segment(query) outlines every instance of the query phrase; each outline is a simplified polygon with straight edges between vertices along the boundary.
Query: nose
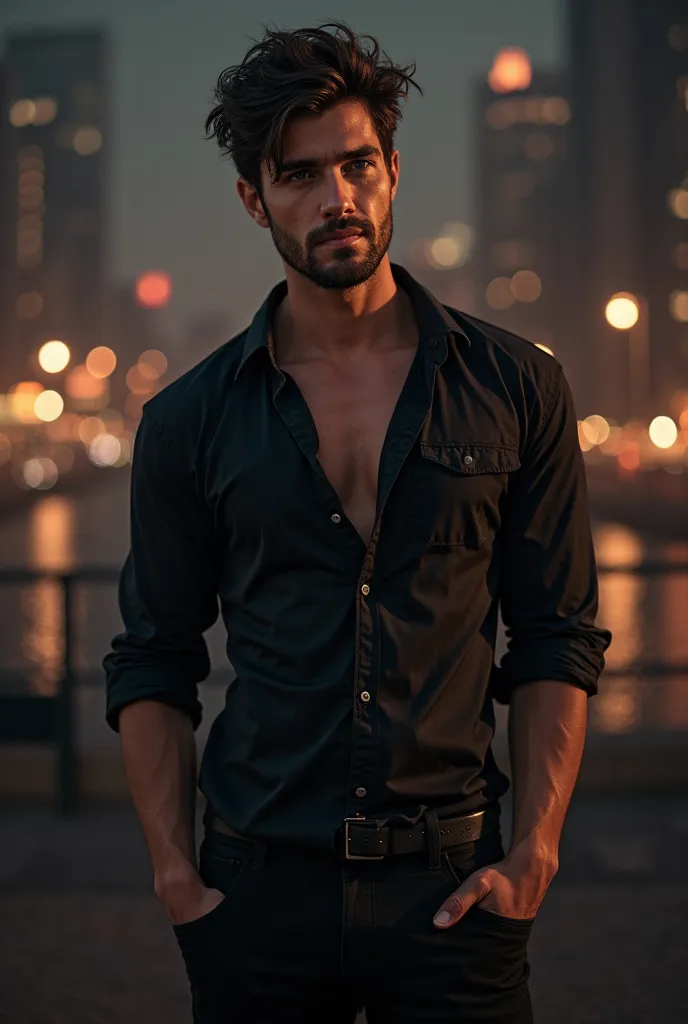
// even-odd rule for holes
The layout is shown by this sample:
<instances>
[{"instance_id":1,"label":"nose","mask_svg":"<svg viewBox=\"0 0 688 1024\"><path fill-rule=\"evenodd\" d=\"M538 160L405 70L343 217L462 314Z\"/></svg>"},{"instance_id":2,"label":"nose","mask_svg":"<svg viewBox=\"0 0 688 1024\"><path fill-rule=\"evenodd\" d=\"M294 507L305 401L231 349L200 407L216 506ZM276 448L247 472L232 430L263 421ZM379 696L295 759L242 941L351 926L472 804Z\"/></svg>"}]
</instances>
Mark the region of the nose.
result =
<instances>
[{"instance_id":1,"label":"nose","mask_svg":"<svg viewBox=\"0 0 688 1024\"><path fill-rule=\"evenodd\" d=\"M324 193L320 208L322 216L326 219L338 218L345 214L354 212L355 208L352 185L346 179L339 169L334 169L331 174L325 176Z\"/></svg>"}]
</instances>

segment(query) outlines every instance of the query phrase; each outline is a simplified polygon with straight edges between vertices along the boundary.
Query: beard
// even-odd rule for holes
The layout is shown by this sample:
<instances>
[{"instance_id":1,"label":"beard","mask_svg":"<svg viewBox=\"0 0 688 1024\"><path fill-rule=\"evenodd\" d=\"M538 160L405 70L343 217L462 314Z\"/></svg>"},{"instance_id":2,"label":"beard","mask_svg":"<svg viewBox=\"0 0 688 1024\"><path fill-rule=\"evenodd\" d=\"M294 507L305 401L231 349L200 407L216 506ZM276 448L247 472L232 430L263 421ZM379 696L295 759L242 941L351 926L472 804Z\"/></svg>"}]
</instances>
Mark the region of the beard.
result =
<instances>
[{"instance_id":1,"label":"beard","mask_svg":"<svg viewBox=\"0 0 688 1024\"><path fill-rule=\"evenodd\" d=\"M377 229L370 222L351 217L342 218L329 224L326 229L319 229L311 233L302 242L282 230L274 221L264 204L264 209L276 249L286 264L320 288L335 290L350 289L365 282L375 273L388 250L393 232L392 206L391 201ZM341 249L335 247L326 263L318 262L316 245L327 239L331 233L352 228L358 229L366 240L365 251L359 255L343 238Z\"/></svg>"}]
</instances>

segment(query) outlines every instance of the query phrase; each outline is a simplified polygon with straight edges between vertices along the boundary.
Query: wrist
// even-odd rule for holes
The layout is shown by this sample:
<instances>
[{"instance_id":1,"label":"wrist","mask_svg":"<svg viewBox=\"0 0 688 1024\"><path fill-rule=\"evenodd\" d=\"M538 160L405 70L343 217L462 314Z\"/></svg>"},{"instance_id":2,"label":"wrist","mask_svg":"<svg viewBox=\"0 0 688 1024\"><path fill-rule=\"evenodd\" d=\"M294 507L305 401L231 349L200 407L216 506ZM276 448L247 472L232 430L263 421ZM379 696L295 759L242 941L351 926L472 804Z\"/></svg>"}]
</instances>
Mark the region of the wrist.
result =
<instances>
[{"instance_id":1,"label":"wrist","mask_svg":"<svg viewBox=\"0 0 688 1024\"><path fill-rule=\"evenodd\" d=\"M154 892L164 902L179 899L183 899L196 893L198 889L203 887L203 883L196 867L192 863L176 864L176 866L154 874Z\"/></svg>"},{"instance_id":2,"label":"wrist","mask_svg":"<svg viewBox=\"0 0 688 1024\"><path fill-rule=\"evenodd\" d=\"M549 837L537 833L533 833L514 840L505 859L511 863L530 868L536 868L542 873L552 877L557 873L559 864L558 849L558 844Z\"/></svg>"}]
</instances>

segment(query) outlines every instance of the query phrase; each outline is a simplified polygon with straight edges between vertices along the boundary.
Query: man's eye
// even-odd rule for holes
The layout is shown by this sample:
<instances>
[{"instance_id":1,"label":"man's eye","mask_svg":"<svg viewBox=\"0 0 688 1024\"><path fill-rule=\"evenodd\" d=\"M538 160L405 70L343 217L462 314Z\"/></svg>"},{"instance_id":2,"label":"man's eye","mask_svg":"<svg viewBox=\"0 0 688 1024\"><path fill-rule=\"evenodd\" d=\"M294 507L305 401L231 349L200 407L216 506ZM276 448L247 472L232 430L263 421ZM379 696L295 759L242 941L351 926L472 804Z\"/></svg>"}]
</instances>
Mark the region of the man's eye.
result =
<instances>
[{"instance_id":1,"label":"man's eye","mask_svg":"<svg viewBox=\"0 0 688 1024\"><path fill-rule=\"evenodd\" d=\"M312 173L307 169L301 169L290 173L287 177L287 181L291 181L306 180L303 178L299 178L298 175L304 175Z\"/></svg>"},{"instance_id":2,"label":"man's eye","mask_svg":"<svg viewBox=\"0 0 688 1024\"><path fill-rule=\"evenodd\" d=\"M372 163L366 159L362 158L352 162L349 166L352 168L360 169L364 169L367 167L373 167Z\"/></svg>"}]
</instances>

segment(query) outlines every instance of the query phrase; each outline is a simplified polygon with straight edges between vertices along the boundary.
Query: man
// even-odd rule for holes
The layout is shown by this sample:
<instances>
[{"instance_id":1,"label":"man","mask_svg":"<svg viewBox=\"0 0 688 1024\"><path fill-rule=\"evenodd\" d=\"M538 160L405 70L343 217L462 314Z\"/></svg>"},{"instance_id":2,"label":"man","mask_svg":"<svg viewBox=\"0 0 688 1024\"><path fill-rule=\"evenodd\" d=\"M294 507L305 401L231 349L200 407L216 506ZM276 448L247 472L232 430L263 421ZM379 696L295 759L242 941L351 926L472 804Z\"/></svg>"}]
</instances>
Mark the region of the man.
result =
<instances>
[{"instance_id":1,"label":"man","mask_svg":"<svg viewBox=\"0 0 688 1024\"><path fill-rule=\"evenodd\" d=\"M270 231L287 278L273 289L251 326L147 402L136 439L132 486L131 550L121 578L120 604L125 627L106 657L109 722L119 732L131 792L150 850L156 892L167 909L184 958L197 1022L352 1021L363 1004L370 1024L436 1020L520 1024L531 1020L526 946L535 915L557 868L560 835L584 744L587 698L595 693L609 634L594 625L597 594L582 461L570 393L557 362L526 341L441 304L387 256L400 168L393 136L415 69L400 68L341 24L291 32L267 32L239 65L222 72L206 128L237 166L239 195L253 222ZM218 597L227 634L227 654L237 674L207 740L198 783L207 800L199 862L194 844L195 735L202 714L196 687L210 672L204 633L218 617ZM509 784L493 758L494 699L508 705L515 815L508 855L502 846L498 804ZM499 667L493 663L499 606L510 643Z\"/></svg>"}]
</instances>

